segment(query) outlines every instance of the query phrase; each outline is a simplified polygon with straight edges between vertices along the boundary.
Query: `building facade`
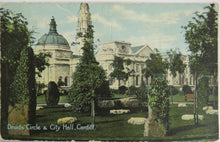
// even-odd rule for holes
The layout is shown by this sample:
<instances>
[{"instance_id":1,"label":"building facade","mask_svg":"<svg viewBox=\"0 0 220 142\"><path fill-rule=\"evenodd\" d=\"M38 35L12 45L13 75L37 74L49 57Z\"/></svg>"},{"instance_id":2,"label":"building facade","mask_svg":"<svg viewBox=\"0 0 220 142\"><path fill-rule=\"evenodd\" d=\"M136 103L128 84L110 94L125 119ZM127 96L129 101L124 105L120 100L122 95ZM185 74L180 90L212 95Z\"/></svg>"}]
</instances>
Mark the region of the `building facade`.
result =
<instances>
[{"instance_id":1,"label":"building facade","mask_svg":"<svg viewBox=\"0 0 220 142\"><path fill-rule=\"evenodd\" d=\"M131 87L129 86L139 87L143 84L148 84L152 81L150 79L146 79L143 74L142 71L146 66L145 60L150 59L150 54L153 54L155 52L147 45L137 46L133 47L132 44L124 41L112 41L114 42L104 43L99 45L99 49L96 55L96 59L107 73L107 77L109 81L110 87L116 89L120 86ZM65 38L57 32L57 26L54 18L52 18L50 23L49 32L41 37L36 45L35 54L44 53L50 53L51 56L48 60L50 65L41 73L42 77L37 77L37 81L41 83L48 84L51 80L57 83L60 81L65 82L63 87L68 89L72 84L72 76L79 61L82 55L82 49L84 42L83 37L77 37L76 40L75 45L78 49L76 53L72 52L69 44ZM182 74L178 74L174 78L168 70L166 77L168 81L169 85L173 85L181 88L181 86L185 85L194 86L193 77L190 73L188 63L188 56L182 56L184 62L187 66L185 72ZM128 65L124 64L125 72L130 72L130 74L127 81L122 81L118 84L119 82L115 79L110 76L111 72L114 70L113 65L115 55L126 60L128 59L132 62ZM77 33L85 34L88 26L92 24L91 15L89 11L89 5L86 3L81 3L80 8L79 14L78 21ZM163 56L164 59L168 58L168 56Z\"/></svg>"}]
</instances>

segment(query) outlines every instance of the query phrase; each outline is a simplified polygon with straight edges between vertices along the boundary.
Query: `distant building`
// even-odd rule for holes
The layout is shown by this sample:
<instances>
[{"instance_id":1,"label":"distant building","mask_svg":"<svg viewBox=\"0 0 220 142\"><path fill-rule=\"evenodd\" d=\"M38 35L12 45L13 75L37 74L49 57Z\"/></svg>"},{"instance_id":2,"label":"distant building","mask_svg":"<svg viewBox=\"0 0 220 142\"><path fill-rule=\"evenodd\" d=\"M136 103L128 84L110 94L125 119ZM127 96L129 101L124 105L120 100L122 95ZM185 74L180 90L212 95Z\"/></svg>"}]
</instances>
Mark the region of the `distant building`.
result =
<instances>
[{"instance_id":1,"label":"distant building","mask_svg":"<svg viewBox=\"0 0 220 142\"><path fill-rule=\"evenodd\" d=\"M72 82L72 75L75 70L75 67L78 62L78 58L73 58L73 53L70 49L70 47L66 39L61 35L57 32L56 26L57 26L54 18L52 18L50 24L50 29L48 33L43 35L38 41L36 45L35 54L39 54L41 52L46 53L50 53L51 57L50 59L49 57L49 67L46 67L46 68L41 74L42 77L37 77L36 79L37 81L42 83L47 84L51 81L57 82L60 81L64 82L65 86L70 86Z\"/></svg>"},{"instance_id":2,"label":"distant building","mask_svg":"<svg viewBox=\"0 0 220 142\"><path fill-rule=\"evenodd\" d=\"M129 86L139 87L142 83L146 84L150 83L148 79L147 81L142 72L143 69L147 67L145 61L150 58L150 54L154 53L154 51L147 45L138 46L134 47L131 47L131 44L127 42L123 42L115 41L114 42L106 43L100 45L99 50L96 56L97 61L99 62L102 67L106 70L108 79L110 84L110 87L115 89L119 86L126 85L124 86L131 87ZM114 56L117 56L122 58L125 60L130 58L131 64L127 66L128 65L124 64L125 70L127 72L133 71L126 82L125 84L122 80L119 85L117 80L110 77L110 73L114 70L113 66Z\"/></svg>"},{"instance_id":3,"label":"distant building","mask_svg":"<svg viewBox=\"0 0 220 142\"><path fill-rule=\"evenodd\" d=\"M189 60L189 56L187 55L182 55L181 57L183 62L186 66L186 67L183 73L179 74L178 71L176 77L173 77L173 76L170 71L170 70L167 71L166 78L168 82L168 85L172 85L178 88L182 88L183 85L187 85L191 87L192 88L194 88L195 82L195 80L193 74L190 73ZM168 61L169 61L169 59L168 55L162 55L162 58Z\"/></svg>"}]
</instances>

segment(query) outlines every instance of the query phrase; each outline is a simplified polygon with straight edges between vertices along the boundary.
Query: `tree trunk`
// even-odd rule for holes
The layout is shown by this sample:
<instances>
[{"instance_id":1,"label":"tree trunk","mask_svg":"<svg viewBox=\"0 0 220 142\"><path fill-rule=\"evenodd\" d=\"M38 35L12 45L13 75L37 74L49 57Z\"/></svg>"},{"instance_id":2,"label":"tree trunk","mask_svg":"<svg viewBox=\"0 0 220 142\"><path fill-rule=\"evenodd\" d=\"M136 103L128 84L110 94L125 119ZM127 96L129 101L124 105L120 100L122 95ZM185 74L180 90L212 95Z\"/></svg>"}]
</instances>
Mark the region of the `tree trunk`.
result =
<instances>
[{"instance_id":1,"label":"tree trunk","mask_svg":"<svg viewBox=\"0 0 220 142\"><path fill-rule=\"evenodd\" d=\"M197 88L197 73L195 73L195 84L194 97L194 115L195 125L198 125L198 101Z\"/></svg>"},{"instance_id":2,"label":"tree trunk","mask_svg":"<svg viewBox=\"0 0 220 142\"><path fill-rule=\"evenodd\" d=\"M92 120L92 124L95 124L95 102L93 98L91 101L91 114Z\"/></svg>"}]
</instances>

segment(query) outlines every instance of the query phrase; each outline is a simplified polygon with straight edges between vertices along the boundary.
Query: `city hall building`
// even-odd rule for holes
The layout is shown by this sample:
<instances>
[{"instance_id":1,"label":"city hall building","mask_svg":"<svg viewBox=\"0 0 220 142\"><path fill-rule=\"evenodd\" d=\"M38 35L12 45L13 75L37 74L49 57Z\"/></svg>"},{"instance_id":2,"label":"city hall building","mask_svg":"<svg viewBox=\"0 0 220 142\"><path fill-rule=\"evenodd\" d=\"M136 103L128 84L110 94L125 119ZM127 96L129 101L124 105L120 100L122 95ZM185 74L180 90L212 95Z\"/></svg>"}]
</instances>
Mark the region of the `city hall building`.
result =
<instances>
[{"instance_id":1,"label":"city hall building","mask_svg":"<svg viewBox=\"0 0 220 142\"><path fill-rule=\"evenodd\" d=\"M145 60L150 59L150 55L155 53L150 46L146 44L141 46L132 46L132 44L125 41L112 41L112 42L100 44L99 49L96 55L95 55L97 60L106 72L109 83L111 88L117 89L118 87L123 85L127 87L133 86L138 87L143 83L148 85L151 81L150 79L146 79L143 74L142 71L146 66ZM70 48L70 46L66 39L57 31L57 27L56 22L53 17L50 22L48 33L44 34L38 41L36 45L35 54L44 53L50 53L51 57L48 58L49 66L42 72L41 77L37 77L37 82L47 84L51 81L58 82L60 81L65 82L63 88L69 89L72 84L72 76L79 61L82 55L83 37L77 39L77 52L73 53ZM182 56L183 61L187 66L183 74L178 74L174 79L168 70L166 77L168 81L168 84L181 88L181 86L186 85L193 86L194 84L193 77L189 70L188 61L189 60L188 56ZM117 79L110 77L110 73L114 70L113 66L114 56L122 57L125 60L129 59L132 63L128 65L124 64L125 72L131 72L127 81L121 81L119 85ZM92 23L91 15L89 11L89 5L86 3L81 3L79 12L77 32L85 33L89 24L90 26ZM168 58L167 56L163 56L164 59Z\"/></svg>"}]
</instances>

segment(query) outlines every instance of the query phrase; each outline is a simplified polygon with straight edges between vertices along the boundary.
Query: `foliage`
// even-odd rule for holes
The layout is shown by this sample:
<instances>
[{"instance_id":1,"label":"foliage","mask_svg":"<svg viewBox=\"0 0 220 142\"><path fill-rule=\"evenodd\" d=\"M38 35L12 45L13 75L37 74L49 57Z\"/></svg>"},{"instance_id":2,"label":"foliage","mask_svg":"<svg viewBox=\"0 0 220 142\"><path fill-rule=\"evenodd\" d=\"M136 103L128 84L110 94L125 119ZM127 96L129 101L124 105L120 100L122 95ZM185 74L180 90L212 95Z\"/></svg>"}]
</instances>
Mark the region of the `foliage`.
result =
<instances>
[{"instance_id":1,"label":"foliage","mask_svg":"<svg viewBox=\"0 0 220 142\"><path fill-rule=\"evenodd\" d=\"M186 66L183 62L181 58L182 54L179 52L178 54L177 51L171 49L168 53L167 51L167 53L170 59L169 68L171 72L171 73L175 78L177 74L176 74L177 72L180 73L180 74L184 72Z\"/></svg>"},{"instance_id":2,"label":"foliage","mask_svg":"<svg viewBox=\"0 0 220 142\"><path fill-rule=\"evenodd\" d=\"M136 89L136 93L135 94L138 100L146 102L148 101L148 92L146 88L147 87L140 87Z\"/></svg>"},{"instance_id":3,"label":"foliage","mask_svg":"<svg viewBox=\"0 0 220 142\"><path fill-rule=\"evenodd\" d=\"M35 84L36 86L35 75L35 68L33 63L34 55L33 50L31 47L27 47L23 49L21 53L21 57L18 63L19 63L17 68L14 80L10 86L11 90L11 94L9 98L9 102L14 108L15 106L15 104L22 104L23 106L28 105L29 105L28 114L28 120L30 124L35 124L36 104L36 91Z\"/></svg>"},{"instance_id":4,"label":"foliage","mask_svg":"<svg viewBox=\"0 0 220 142\"><path fill-rule=\"evenodd\" d=\"M212 74L217 72L218 45L217 44L218 25L217 21L218 17L218 14L215 7L215 4L210 4L212 5L206 7L204 8L209 10L208 11L201 14L197 12L195 13L195 17L193 17L194 22L189 21L188 25L183 27L186 31L185 35L185 39L186 41L189 45L189 49L192 53L190 60L190 68L192 73L198 72L196 73L208 72Z\"/></svg>"},{"instance_id":5,"label":"foliage","mask_svg":"<svg viewBox=\"0 0 220 142\"><path fill-rule=\"evenodd\" d=\"M110 74L111 77L114 78L118 79L119 87L120 85L120 81L122 80L127 81L129 74L124 71L124 64L123 66L124 61L123 58L116 56L114 56L113 66L114 68L113 72L111 73ZM127 65L128 65L132 62L130 60L126 60Z\"/></svg>"},{"instance_id":6,"label":"foliage","mask_svg":"<svg viewBox=\"0 0 220 142\"><path fill-rule=\"evenodd\" d=\"M105 81L101 84L101 86L96 89L95 92L95 93L98 97L98 99L105 100L103 99L108 99L112 98L112 94L109 87L109 82L107 80L103 80Z\"/></svg>"},{"instance_id":7,"label":"foliage","mask_svg":"<svg viewBox=\"0 0 220 142\"><path fill-rule=\"evenodd\" d=\"M36 82L36 88L37 96L43 95L43 89L47 87L44 83L42 83L38 82L37 84Z\"/></svg>"},{"instance_id":8,"label":"foliage","mask_svg":"<svg viewBox=\"0 0 220 142\"><path fill-rule=\"evenodd\" d=\"M48 84L48 89L46 94L45 97L46 102L48 106L53 106L58 104L60 95L59 92L58 87L56 83L52 81L51 80Z\"/></svg>"},{"instance_id":9,"label":"foliage","mask_svg":"<svg viewBox=\"0 0 220 142\"><path fill-rule=\"evenodd\" d=\"M170 93L173 95L177 95L179 92L179 90L175 87L171 85L170 84L169 89Z\"/></svg>"},{"instance_id":10,"label":"foliage","mask_svg":"<svg viewBox=\"0 0 220 142\"><path fill-rule=\"evenodd\" d=\"M145 74L146 79L150 77L153 79L154 78L161 76L162 74L166 74L166 70L168 69L168 63L167 61L163 61L163 60L160 54L158 53L154 54L152 54L150 55L150 59L146 60L146 67L147 68L143 69L144 76Z\"/></svg>"},{"instance_id":11,"label":"foliage","mask_svg":"<svg viewBox=\"0 0 220 142\"><path fill-rule=\"evenodd\" d=\"M119 94L125 94L128 88L125 86L120 86L118 90L119 92Z\"/></svg>"},{"instance_id":12,"label":"foliage","mask_svg":"<svg viewBox=\"0 0 220 142\"><path fill-rule=\"evenodd\" d=\"M209 86L209 82L208 79L209 81L208 77L201 77L203 78L199 79L198 88L198 105L201 109L201 107L208 104L209 96L211 93Z\"/></svg>"},{"instance_id":13,"label":"foliage","mask_svg":"<svg viewBox=\"0 0 220 142\"><path fill-rule=\"evenodd\" d=\"M155 117L156 121L157 121L165 126L165 127L168 131L169 126L168 122L169 116L169 89L167 85L167 81L164 80L160 78L157 78L152 82L151 87L152 89L150 95L149 102L150 100L150 105L152 109L153 114L156 118Z\"/></svg>"},{"instance_id":14,"label":"foliage","mask_svg":"<svg viewBox=\"0 0 220 142\"><path fill-rule=\"evenodd\" d=\"M2 109L2 113L1 117L2 121L2 128L1 126L2 137L5 137L7 134L8 106L11 104L10 103L14 104L15 103L11 100L15 100L14 96L10 87L14 79L16 72L16 70L19 64L19 60L21 55L21 52L23 49L31 44L31 32L28 31L27 26L28 23L21 13L17 13L15 14L8 10L1 8L0 7L1 26L0 30L1 34L1 75L2 73L1 80L2 84L1 85L1 100L4 100L1 105Z\"/></svg>"},{"instance_id":15,"label":"foliage","mask_svg":"<svg viewBox=\"0 0 220 142\"><path fill-rule=\"evenodd\" d=\"M134 86L130 86L127 91L126 94L129 96L135 95L137 90L138 89Z\"/></svg>"},{"instance_id":16,"label":"foliage","mask_svg":"<svg viewBox=\"0 0 220 142\"><path fill-rule=\"evenodd\" d=\"M193 93L190 86L186 85L185 84L182 88L182 90L184 93L184 95L188 94L192 94Z\"/></svg>"},{"instance_id":17,"label":"foliage","mask_svg":"<svg viewBox=\"0 0 220 142\"><path fill-rule=\"evenodd\" d=\"M39 53L39 54L34 56L34 61L33 59L36 68L37 70L36 69L36 73L40 78L41 76L41 74L40 74L44 69L45 71L46 66L49 66L49 62L48 58L52 57L51 56L51 54L49 53Z\"/></svg>"},{"instance_id":18,"label":"foliage","mask_svg":"<svg viewBox=\"0 0 220 142\"><path fill-rule=\"evenodd\" d=\"M100 66L96 60L94 55L93 38L93 27L94 26L90 25L87 30L85 34L83 34L84 38L84 45L82 49L83 49L83 55L80 60L80 63L77 65L76 70L73 75L73 85L72 85L68 96L71 102L75 111L88 111L90 107L89 106L90 104L92 108L92 104L91 101L93 100L97 100L99 96L95 93L99 93L100 90L104 90L99 88L104 86L106 87L105 82L106 84L106 75L104 69ZM78 34L81 35L83 35L82 34Z\"/></svg>"}]
</instances>

